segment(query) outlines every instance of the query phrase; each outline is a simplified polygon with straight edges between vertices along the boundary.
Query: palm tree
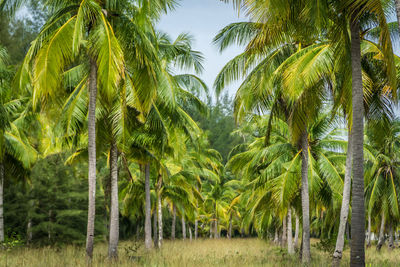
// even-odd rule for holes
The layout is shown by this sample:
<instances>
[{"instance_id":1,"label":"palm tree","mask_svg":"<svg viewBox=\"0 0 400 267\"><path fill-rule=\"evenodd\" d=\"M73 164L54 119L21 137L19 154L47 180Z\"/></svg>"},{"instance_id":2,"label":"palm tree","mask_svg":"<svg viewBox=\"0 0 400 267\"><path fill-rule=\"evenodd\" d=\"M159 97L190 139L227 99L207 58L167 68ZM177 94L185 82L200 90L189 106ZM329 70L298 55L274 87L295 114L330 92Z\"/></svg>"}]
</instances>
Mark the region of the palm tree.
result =
<instances>
[{"instance_id":1,"label":"palm tree","mask_svg":"<svg viewBox=\"0 0 400 267\"><path fill-rule=\"evenodd\" d=\"M37 153L29 141L26 134L30 114L29 113L29 102L27 97L19 96L15 94L10 85L13 73L10 68L7 67L7 61L8 55L6 50L0 46L0 242L4 242L4 229L3 190L5 175L10 166L6 170L5 166L7 158L12 158L21 164L25 169L29 170L37 159ZM26 104L27 108L24 107Z\"/></svg>"},{"instance_id":2,"label":"palm tree","mask_svg":"<svg viewBox=\"0 0 400 267\"><path fill-rule=\"evenodd\" d=\"M143 65L152 71L158 67L154 48L147 35L151 30L151 25L145 26L147 22L172 6L172 1L161 1L155 5L150 6L144 1L135 2L127 1L92 1L80 1L78 5L64 1L57 2L52 7L53 15L44 26L38 37L33 43L23 64L19 78L19 85L23 86L27 76L25 72L29 70L30 64L34 60L33 68L34 78L34 105L50 96L54 96L54 90L60 83L60 74L65 67L80 60L86 70L76 91L82 90L88 82L89 95L88 122L89 186L89 201L87 239L87 255L90 260L93 252L94 224L94 199L96 179L96 119L95 115L98 87L102 99L109 102L116 91L121 81L130 77L124 73L125 64ZM78 57L79 52L87 57ZM135 50L131 45L135 43ZM141 23L138 28L136 23Z\"/></svg>"}]
</instances>

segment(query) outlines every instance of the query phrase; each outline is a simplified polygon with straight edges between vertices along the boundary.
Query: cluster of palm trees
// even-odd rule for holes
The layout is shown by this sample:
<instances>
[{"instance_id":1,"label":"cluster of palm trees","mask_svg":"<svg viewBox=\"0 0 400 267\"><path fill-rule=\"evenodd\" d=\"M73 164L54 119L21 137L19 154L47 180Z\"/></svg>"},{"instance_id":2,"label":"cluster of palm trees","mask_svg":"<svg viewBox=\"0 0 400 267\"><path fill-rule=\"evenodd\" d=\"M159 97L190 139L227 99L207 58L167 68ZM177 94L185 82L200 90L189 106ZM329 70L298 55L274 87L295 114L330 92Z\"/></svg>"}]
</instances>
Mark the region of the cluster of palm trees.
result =
<instances>
[{"instance_id":1,"label":"cluster of palm trees","mask_svg":"<svg viewBox=\"0 0 400 267\"><path fill-rule=\"evenodd\" d=\"M225 167L219 153L211 148L206 137L191 116L191 112L207 113L207 107L193 92L209 92L203 81L193 74L175 74L174 70L202 72L203 55L192 49L192 36L183 33L173 40L166 34L157 32L154 27L161 15L177 6L174 0L58 0L48 2L49 19L42 27L18 70L7 67L7 52L0 47L0 79L1 99L0 122L0 241L4 240L2 185L8 166L29 170L37 158L67 150L73 150L67 164L87 159L89 188L86 250L89 261L93 257L97 158L106 157L110 173L108 242L110 259L118 257L119 215L144 218L144 241L146 248L161 247L163 242L163 214L168 211L172 215L171 238L176 238L177 215L181 220L183 239L202 236L219 237L224 233L230 238L236 233L253 232L286 245L290 255L300 246L302 262L311 261L310 235L335 239L334 264L340 263L345 242L345 233L351 231L351 266L365 265L365 241L370 245L372 232L379 232L378 249L384 244L386 232L389 237L389 247L394 248L394 237L400 217L398 192L399 122L395 116L400 60L392 51L391 37L398 35L397 25L387 22L386 14L399 5L399 1L381 0L276 0L226 0L248 16L249 21L231 24L221 30L214 40L221 51L234 44L246 47L243 52L226 64L217 77L214 85L217 95L233 81L241 80L234 102L235 116L241 127L234 133L241 136L245 142L232 150ZM12 14L23 1L0 0L0 10ZM127 176L119 180L121 172Z\"/></svg>"},{"instance_id":2,"label":"cluster of palm trees","mask_svg":"<svg viewBox=\"0 0 400 267\"><path fill-rule=\"evenodd\" d=\"M123 211L131 212L129 205L135 202L136 195L132 191L140 180L141 173L144 173L145 239L146 247L151 248L151 205L150 174L154 174L157 179L154 189L153 213L158 217L159 234L157 246L162 244L162 205L169 202L174 211L179 210L183 220L197 216L194 211L200 200L201 181L199 177L209 177L210 181L218 181L222 166L218 152L209 149L201 131L188 113L189 107L205 114L206 106L190 91L207 91L207 86L194 74L173 74L174 69L202 71L202 54L191 49L192 37L187 34L180 34L175 41L167 35L156 31L154 26L160 15L175 7L175 1L107 1L83 0L79 1L50 1L47 6L49 17L28 51L14 78L4 79L6 86L2 87L2 111L5 119L2 125L2 161L6 152L17 158L28 170L36 157L36 150L31 146L36 146L42 157L68 149L75 150L66 162L70 163L87 158L89 190L86 250L89 260L93 256L96 188L96 161L103 154L108 158L110 173L110 183L109 258L115 258L118 254L120 200L118 174L121 167L128 172L129 180L122 189ZM17 129L26 129L17 124L18 120L29 125L39 123L42 138L27 138ZM14 12L23 1L0 1L2 11ZM5 66L5 52L1 51L1 67ZM37 122L27 121L27 117L35 117ZM2 179L5 171L2 163L1 165ZM141 169L139 176L135 175L137 169ZM195 208L186 211L187 205ZM1 230L4 224L0 220ZM21 93L16 96L15 90Z\"/></svg>"},{"instance_id":3,"label":"cluster of palm trees","mask_svg":"<svg viewBox=\"0 0 400 267\"><path fill-rule=\"evenodd\" d=\"M233 157L228 165L249 179L254 188L254 206L251 215L259 219L260 228L271 222L268 216L271 209L279 207L279 212L273 212L274 217L280 216L286 228L286 217L294 206L300 206L296 213L302 216L302 262L310 262L310 222L316 217L327 216L334 211L332 198L339 199L340 213L340 221L334 258L338 263L342 256L345 229L351 202L351 266L365 265L365 201L364 192L376 193L367 180L395 173L394 169L382 167L381 171L366 172L367 166L364 161L364 119L368 121L367 128L381 125L380 132L384 132L383 124L389 128L394 122L393 108L397 98L397 74L398 58L393 54L391 38L399 29L386 21L386 16L399 1L284 1L274 1L238 0L232 1L236 9L242 10L249 16L250 22L235 23L224 28L214 40L221 50L233 44L245 46L245 51L232 60L225 66L216 79L215 86L218 93L231 82L239 79L243 80L236 94L235 103L235 114L238 120L249 120L258 114L265 114L263 128L256 128L256 139L252 140L245 151ZM346 151L335 130L340 119L346 124L349 145ZM393 184L389 203L398 203L396 190ZM302 205L296 205L296 197ZM377 165L384 164L380 158ZM301 187L301 194L296 194ZM364 187L364 176L367 183ZM324 197L330 195L330 200Z\"/></svg>"}]
</instances>

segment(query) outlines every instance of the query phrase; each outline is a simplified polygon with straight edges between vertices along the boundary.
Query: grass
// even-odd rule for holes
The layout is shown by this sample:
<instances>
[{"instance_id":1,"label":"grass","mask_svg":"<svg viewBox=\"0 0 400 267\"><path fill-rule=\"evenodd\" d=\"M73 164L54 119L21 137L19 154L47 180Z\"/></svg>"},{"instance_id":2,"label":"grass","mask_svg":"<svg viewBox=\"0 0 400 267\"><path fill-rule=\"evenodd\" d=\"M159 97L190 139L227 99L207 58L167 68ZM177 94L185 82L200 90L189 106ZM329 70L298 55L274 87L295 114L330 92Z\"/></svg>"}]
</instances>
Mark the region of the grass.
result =
<instances>
[{"instance_id":1,"label":"grass","mask_svg":"<svg viewBox=\"0 0 400 267\"><path fill-rule=\"evenodd\" d=\"M235 239L231 240L223 239L206 239L193 242L185 241L165 241L163 249L146 252L141 244L127 241L121 242L119 249L119 260L115 262L107 261L107 244L96 244L94 257L92 266L218 266L302 266L297 256L289 256L285 250L259 239ZM43 248L30 248L24 247L0 252L0 266L36 267L71 266L87 266L84 248L75 246L67 246L60 248L47 247ZM373 247L368 249L366 258L367 266L397 266L400 261L400 253L396 251L389 251L385 248L378 254ZM313 259L310 266L331 266L331 258L329 253L323 252L312 246L312 253ZM348 266L349 256L349 251L345 250L343 261L343 266Z\"/></svg>"}]
</instances>

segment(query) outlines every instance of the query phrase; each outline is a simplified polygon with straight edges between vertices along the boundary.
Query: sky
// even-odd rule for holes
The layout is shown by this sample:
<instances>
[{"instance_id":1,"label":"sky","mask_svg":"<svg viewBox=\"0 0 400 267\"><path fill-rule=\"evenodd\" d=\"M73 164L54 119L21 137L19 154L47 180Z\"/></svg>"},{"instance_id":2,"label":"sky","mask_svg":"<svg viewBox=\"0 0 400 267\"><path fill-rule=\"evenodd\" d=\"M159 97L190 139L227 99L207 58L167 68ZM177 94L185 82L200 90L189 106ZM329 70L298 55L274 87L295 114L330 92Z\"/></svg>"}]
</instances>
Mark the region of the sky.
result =
<instances>
[{"instance_id":1,"label":"sky","mask_svg":"<svg viewBox=\"0 0 400 267\"><path fill-rule=\"evenodd\" d=\"M232 4L227 4L218 0L181 0L179 6L174 10L163 16L157 26L158 29L167 33L174 39L182 32L189 33L194 36L195 40L193 48L203 53L205 58L204 71L201 77L211 89L216 77L219 72L228 61L244 50L237 47L233 47L226 50L221 54L218 50L216 46L211 43L213 39L221 29L233 22L246 21L244 17L238 17L238 12L234 10ZM232 84L228 90L231 96L235 94L238 84Z\"/></svg>"}]
</instances>

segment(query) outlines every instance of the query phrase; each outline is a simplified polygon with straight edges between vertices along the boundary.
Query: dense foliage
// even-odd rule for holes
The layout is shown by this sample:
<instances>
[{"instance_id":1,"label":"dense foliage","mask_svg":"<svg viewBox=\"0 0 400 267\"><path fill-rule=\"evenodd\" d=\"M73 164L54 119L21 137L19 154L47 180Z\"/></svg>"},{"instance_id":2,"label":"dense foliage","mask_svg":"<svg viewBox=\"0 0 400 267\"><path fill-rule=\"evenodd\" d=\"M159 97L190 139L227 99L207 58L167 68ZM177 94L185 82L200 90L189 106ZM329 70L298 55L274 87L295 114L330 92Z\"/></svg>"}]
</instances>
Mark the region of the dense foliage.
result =
<instances>
[{"instance_id":1,"label":"dense foliage","mask_svg":"<svg viewBox=\"0 0 400 267\"><path fill-rule=\"evenodd\" d=\"M248 21L231 24L222 29L213 40L222 53L228 46L240 44L245 50L227 63L216 78L213 93L199 77L203 70L203 55L192 48L193 36L184 32L174 40L167 34L156 30L157 22L162 15L177 7L177 0L116 0L32 1L0 0L0 241L7 245L16 241L30 245L85 244L88 258L92 259L94 243L104 241L109 243L109 258L118 258L118 239L144 240L145 248L162 247L164 238L183 239L258 236L278 243L291 254L299 250L303 263L311 262L310 237L319 238L318 248L332 253L334 266L339 264L346 242L351 240L350 263L355 266L365 265L365 244L370 246L378 234L377 249L382 248L387 235L389 248L394 248L400 220L400 174L399 170L400 126L397 110L400 59L392 50L392 40L398 40L398 22L387 22L397 1L337 0L333 1L289 0L268 1L248 0L227 1L247 16ZM223 92L231 83L241 81L234 98ZM32 14L25 19L15 13L21 5Z\"/></svg>"}]
</instances>

